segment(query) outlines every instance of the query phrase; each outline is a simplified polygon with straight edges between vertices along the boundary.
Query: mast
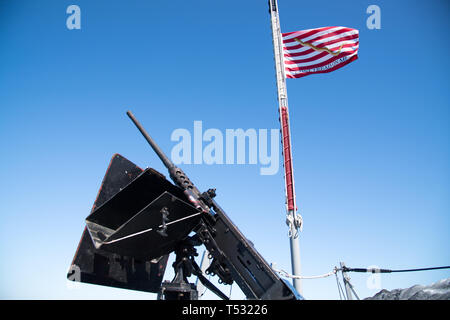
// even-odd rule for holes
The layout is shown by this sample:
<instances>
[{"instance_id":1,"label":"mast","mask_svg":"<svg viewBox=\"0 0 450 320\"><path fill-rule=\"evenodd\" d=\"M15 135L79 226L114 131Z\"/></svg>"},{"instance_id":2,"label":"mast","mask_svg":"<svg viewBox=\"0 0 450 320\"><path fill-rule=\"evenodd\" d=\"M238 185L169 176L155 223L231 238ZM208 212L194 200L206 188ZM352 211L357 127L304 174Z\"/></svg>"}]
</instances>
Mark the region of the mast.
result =
<instances>
[{"instance_id":1,"label":"mast","mask_svg":"<svg viewBox=\"0 0 450 320\"><path fill-rule=\"evenodd\" d=\"M296 204L295 189L292 157L290 131L289 117L285 70L284 65L283 46L279 18L277 0L269 0L269 10L271 17L271 22L273 41L277 88L278 92L279 112L282 141L285 187L287 222L289 228L289 232L291 256L292 274L298 276L301 274L300 251L298 232L301 225L301 217L296 214L297 209ZM302 295L301 280L293 278L293 284L296 290Z\"/></svg>"}]
</instances>

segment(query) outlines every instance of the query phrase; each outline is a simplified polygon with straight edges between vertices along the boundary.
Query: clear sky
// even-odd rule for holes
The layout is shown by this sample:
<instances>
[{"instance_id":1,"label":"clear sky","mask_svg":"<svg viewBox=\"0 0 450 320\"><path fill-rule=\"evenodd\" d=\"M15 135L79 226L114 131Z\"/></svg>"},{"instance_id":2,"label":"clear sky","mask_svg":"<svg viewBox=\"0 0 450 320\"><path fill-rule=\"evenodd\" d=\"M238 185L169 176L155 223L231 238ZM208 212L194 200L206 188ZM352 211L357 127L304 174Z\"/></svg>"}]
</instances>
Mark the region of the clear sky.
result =
<instances>
[{"instance_id":1,"label":"clear sky","mask_svg":"<svg viewBox=\"0 0 450 320\"><path fill-rule=\"evenodd\" d=\"M165 169L126 116L126 110L131 109L168 155L175 144L170 138L174 129L183 128L193 132L194 120L202 121L204 129L279 129L270 21L266 0L240 1L50 1L0 0L0 210L0 297L4 299L153 299L155 295L83 284L76 288L67 287L66 274L110 158L116 151L142 167L151 166L166 174ZM326 273L343 260L350 267L377 266L390 269L450 265L449 208L450 173L449 166L449 6L449 1L279 1L282 32L328 26L345 26L360 30L359 59L336 72L288 80L294 167L298 205L304 219L301 247L303 273L308 276ZM284 207L283 174L281 168L276 175L260 175L260 164L220 165L194 164L182 166L201 190L217 187L217 201L266 259L290 272L290 256ZM405 288L417 284L429 284L450 276L447 270L381 276L381 287L386 289ZM335 280L331 278L304 281L304 296L309 299L339 299ZM359 297L371 296L380 290L367 287L367 274L350 274ZM68 30L66 9L71 3L81 7L81 30ZM381 8L381 30L368 30L366 8L373 3ZM234 284L232 298L244 297Z\"/></svg>"}]
</instances>

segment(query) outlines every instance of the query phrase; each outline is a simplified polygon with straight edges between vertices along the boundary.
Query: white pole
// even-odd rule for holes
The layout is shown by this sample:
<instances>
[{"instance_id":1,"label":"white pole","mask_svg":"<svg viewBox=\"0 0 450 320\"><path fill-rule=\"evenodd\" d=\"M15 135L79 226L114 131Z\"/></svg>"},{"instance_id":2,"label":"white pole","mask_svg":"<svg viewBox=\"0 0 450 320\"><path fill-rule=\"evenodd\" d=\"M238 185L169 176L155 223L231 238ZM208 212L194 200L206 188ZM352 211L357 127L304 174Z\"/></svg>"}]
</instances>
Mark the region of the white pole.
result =
<instances>
[{"instance_id":1,"label":"white pole","mask_svg":"<svg viewBox=\"0 0 450 320\"><path fill-rule=\"evenodd\" d=\"M296 205L295 190L292 158L290 132L288 105L285 73L284 64L283 46L279 18L277 0L269 0L269 11L271 15L271 21L275 62L277 87L278 91L279 111L281 129L283 152L284 173L285 183L286 202L287 220L289 228L290 244L291 256L292 274L297 276L301 276L300 249L298 233L301 222L301 218L296 213L297 208ZM293 285L298 292L302 294L301 279L293 279Z\"/></svg>"}]
</instances>

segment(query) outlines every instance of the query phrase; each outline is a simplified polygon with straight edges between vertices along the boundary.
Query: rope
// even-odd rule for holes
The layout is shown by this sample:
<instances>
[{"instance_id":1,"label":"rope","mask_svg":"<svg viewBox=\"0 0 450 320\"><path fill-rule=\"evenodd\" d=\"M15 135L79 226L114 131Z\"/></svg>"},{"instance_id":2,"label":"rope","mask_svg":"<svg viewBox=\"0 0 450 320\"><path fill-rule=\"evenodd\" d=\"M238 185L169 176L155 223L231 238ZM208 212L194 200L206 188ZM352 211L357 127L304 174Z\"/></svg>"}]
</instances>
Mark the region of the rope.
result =
<instances>
[{"instance_id":1,"label":"rope","mask_svg":"<svg viewBox=\"0 0 450 320\"><path fill-rule=\"evenodd\" d=\"M123 237L109 241L102 241L102 244L109 244L113 243L129 238L154 230L156 228L149 228ZM189 216L184 217L177 220L172 221L165 224L167 226L184 220L198 215L202 214L202 212L198 212ZM163 225L159 225L157 229L163 227Z\"/></svg>"},{"instance_id":2,"label":"rope","mask_svg":"<svg viewBox=\"0 0 450 320\"><path fill-rule=\"evenodd\" d=\"M274 265L273 262L271 266L273 270L283 276L294 279L314 279L325 278L337 273L336 272L339 270L336 268L332 270L333 271L321 275L313 276L299 276L290 274L287 272L281 269L278 269L274 268Z\"/></svg>"}]
</instances>

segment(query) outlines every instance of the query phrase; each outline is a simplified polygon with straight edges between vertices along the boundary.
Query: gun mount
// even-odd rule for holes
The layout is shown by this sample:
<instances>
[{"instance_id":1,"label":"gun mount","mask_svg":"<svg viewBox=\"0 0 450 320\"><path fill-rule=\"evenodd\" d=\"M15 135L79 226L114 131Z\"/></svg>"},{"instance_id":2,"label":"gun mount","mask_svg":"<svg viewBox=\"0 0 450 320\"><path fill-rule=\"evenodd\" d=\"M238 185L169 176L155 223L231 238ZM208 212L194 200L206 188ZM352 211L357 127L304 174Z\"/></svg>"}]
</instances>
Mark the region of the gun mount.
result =
<instances>
[{"instance_id":1,"label":"gun mount","mask_svg":"<svg viewBox=\"0 0 450 320\"><path fill-rule=\"evenodd\" d=\"M193 273L208 288L223 299L228 299L221 291L208 281L195 261L196 246L204 245L213 259L206 273L212 275L217 275L220 283L229 284L236 282L248 299L270 299L285 300L302 299L291 285L274 272L269 265L215 201L215 188L201 193L182 170L174 165L145 130L129 110L127 114L139 130L166 167L174 184L170 183L163 175L153 169L135 170L134 174L122 168L116 172L110 172L115 160L128 163L128 167L136 166L117 154L112 161L106 175L99 195L105 190L111 190L101 203L96 203L91 213L86 219L86 228L72 265L80 269L87 282L158 293L159 299L197 299L196 287L186 280ZM114 262L119 260L133 261L131 265L123 267L130 274L134 275L135 267L141 265L146 272L141 273L141 286L130 280L134 276L126 277L115 270ZM174 263L175 277L171 282L161 282L170 252L175 252L176 258ZM102 273L109 275L101 281L97 280L96 265L93 256L98 255L111 262L103 265ZM122 181L113 187L104 184L114 179ZM87 232L92 243L88 244ZM85 262L80 268L79 262ZM80 250L83 246L89 249Z\"/></svg>"}]
</instances>

